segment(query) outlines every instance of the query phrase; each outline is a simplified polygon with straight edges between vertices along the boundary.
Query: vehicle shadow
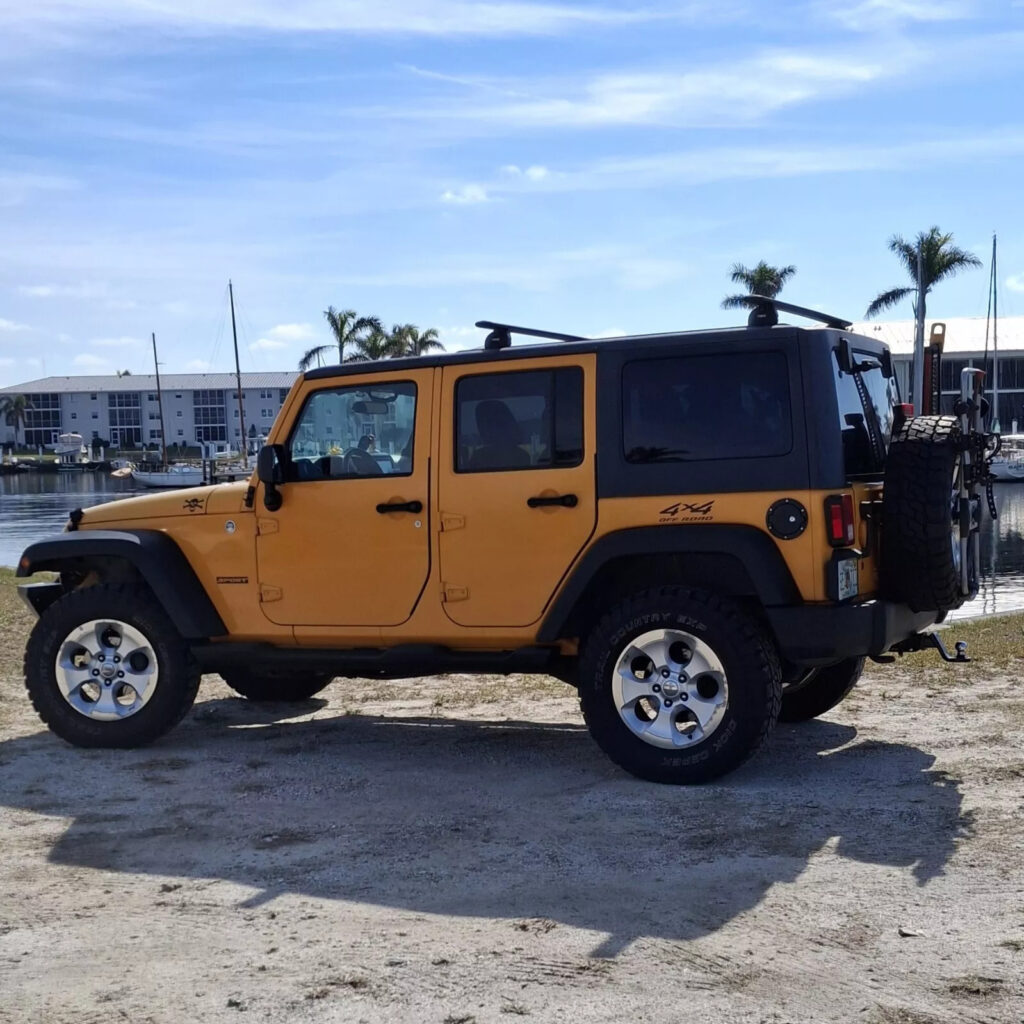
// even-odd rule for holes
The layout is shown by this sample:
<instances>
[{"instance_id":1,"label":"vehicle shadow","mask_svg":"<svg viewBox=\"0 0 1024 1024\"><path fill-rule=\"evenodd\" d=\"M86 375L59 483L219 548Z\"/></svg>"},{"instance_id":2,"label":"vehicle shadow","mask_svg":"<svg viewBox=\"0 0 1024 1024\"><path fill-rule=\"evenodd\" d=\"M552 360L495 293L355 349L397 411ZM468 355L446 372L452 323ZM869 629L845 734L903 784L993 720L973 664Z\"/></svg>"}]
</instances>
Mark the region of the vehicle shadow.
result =
<instances>
[{"instance_id":1,"label":"vehicle shadow","mask_svg":"<svg viewBox=\"0 0 1024 1024\"><path fill-rule=\"evenodd\" d=\"M355 714L280 722L270 706L229 699L201 702L187 721L158 745L134 752L73 750L46 732L0 742L0 804L73 820L48 853L53 863L132 873L228 880L256 890L244 905L258 906L285 892L396 907L416 912L521 919L544 918L608 934L594 955L613 955L641 935L686 941L712 932L759 903L773 884L794 881L828 842L842 857L911 871L920 886L941 873L969 824L957 781L933 768L934 757L910 745L858 741L855 728L822 721L779 727L768 749L745 767L713 785L682 789L639 782L609 764L579 725ZM310 700L300 710L306 714L326 704Z\"/></svg>"}]
</instances>

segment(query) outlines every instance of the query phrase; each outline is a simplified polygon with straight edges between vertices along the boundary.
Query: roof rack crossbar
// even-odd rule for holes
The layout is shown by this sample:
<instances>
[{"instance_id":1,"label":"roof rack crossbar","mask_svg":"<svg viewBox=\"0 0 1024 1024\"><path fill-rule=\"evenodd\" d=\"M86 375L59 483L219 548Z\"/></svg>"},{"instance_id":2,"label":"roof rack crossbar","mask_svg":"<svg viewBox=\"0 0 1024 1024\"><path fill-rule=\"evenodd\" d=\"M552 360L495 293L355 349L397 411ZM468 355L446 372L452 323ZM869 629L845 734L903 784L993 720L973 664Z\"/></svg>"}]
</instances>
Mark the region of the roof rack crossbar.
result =
<instances>
[{"instance_id":1,"label":"roof rack crossbar","mask_svg":"<svg viewBox=\"0 0 1024 1024\"><path fill-rule=\"evenodd\" d=\"M577 341L588 340L583 337L487 321L480 321L475 323L475 327L487 329L491 332L485 338L484 346L485 350L499 350L511 346L511 335L516 334L526 336L558 341Z\"/></svg>"},{"instance_id":2,"label":"roof rack crossbar","mask_svg":"<svg viewBox=\"0 0 1024 1024\"><path fill-rule=\"evenodd\" d=\"M742 297L744 302L752 308L748 321L748 327L777 325L779 310L822 323L829 327L847 330L852 326L852 322L829 314L784 302L773 297L752 294Z\"/></svg>"}]
</instances>

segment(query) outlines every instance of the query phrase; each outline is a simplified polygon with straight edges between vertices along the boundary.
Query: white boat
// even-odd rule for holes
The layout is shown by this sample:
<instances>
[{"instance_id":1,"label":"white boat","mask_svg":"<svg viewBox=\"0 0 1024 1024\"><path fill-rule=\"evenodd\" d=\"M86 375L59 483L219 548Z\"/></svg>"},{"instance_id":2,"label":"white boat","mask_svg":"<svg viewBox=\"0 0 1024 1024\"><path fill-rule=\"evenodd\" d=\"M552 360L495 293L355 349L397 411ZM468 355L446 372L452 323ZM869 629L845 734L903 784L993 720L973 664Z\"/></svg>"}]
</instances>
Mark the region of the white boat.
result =
<instances>
[{"instance_id":1,"label":"white boat","mask_svg":"<svg viewBox=\"0 0 1024 1024\"><path fill-rule=\"evenodd\" d=\"M144 470L133 467L130 472L133 480L144 486L152 488L180 488L197 486L203 483L203 470L199 467L180 465L172 465L162 469Z\"/></svg>"},{"instance_id":2,"label":"white boat","mask_svg":"<svg viewBox=\"0 0 1024 1024\"><path fill-rule=\"evenodd\" d=\"M1001 481L1024 480L1024 434L1002 435L1000 451L991 461L991 471L996 480Z\"/></svg>"}]
</instances>

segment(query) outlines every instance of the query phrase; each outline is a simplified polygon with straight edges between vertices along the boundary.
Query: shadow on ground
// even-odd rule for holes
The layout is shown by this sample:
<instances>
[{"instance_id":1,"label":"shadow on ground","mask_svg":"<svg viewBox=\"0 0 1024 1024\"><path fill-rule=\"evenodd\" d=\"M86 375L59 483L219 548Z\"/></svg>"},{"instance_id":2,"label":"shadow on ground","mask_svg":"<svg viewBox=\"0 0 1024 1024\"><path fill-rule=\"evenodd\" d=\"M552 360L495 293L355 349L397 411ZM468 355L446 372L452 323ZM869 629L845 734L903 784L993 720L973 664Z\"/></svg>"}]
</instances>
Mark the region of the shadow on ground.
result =
<instances>
[{"instance_id":1,"label":"shadow on ground","mask_svg":"<svg viewBox=\"0 0 1024 1024\"><path fill-rule=\"evenodd\" d=\"M45 732L0 743L0 802L11 807L74 819L48 853L53 863L132 873L229 880L255 889L246 905L259 906L285 891L448 915L548 919L609 934L597 955L613 955L640 935L685 940L708 934L759 903L771 885L796 880L816 852L833 839L839 856L911 871L919 885L940 874L968 825L957 782L932 768L934 757L912 746L858 741L855 728L821 721L778 729L768 749L741 770L710 786L682 789L638 782L609 764L578 725L359 715L277 722L270 707L227 698L200 703L187 721L158 745L139 751L86 751L70 748Z\"/></svg>"}]
</instances>

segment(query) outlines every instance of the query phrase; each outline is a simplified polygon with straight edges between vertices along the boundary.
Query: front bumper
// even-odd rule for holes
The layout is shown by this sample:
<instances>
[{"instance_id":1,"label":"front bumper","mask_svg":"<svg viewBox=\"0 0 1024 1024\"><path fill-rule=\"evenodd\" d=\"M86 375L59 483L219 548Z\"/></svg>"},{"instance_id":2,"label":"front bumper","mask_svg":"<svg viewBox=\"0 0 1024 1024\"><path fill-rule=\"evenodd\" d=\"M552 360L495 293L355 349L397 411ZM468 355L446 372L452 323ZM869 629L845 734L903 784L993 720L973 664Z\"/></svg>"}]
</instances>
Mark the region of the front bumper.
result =
<instances>
[{"instance_id":1,"label":"front bumper","mask_svg":"<svg viewBox=\"0 0 1024 1024\"><path fill-rule=\"evenodd\" d=\"M790 662L808 666L829 664L850 657L883 655L895 643L937 622L939 618L939 612L914 612L906 605L880 600L854 605L815 605L765 609L781 655Z\"/></svg>"}]
</instances>

